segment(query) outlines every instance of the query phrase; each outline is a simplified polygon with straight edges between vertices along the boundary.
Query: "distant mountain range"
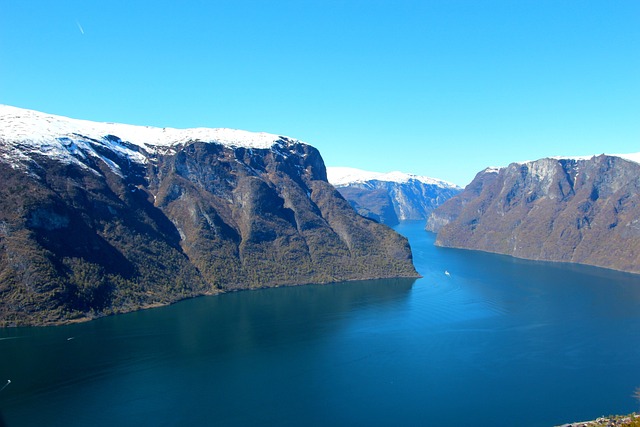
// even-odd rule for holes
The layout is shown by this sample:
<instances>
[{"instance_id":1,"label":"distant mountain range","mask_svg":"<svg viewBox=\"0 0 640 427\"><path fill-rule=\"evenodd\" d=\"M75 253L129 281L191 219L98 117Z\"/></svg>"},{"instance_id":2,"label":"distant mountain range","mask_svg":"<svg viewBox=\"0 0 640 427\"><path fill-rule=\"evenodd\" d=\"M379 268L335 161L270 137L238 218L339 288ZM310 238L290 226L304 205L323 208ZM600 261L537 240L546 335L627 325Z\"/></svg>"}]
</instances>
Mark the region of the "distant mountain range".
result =
<instances>
[{"instance_id":1,"label":"distant mountain range","mask_svg":"<svg viewBox=\"0 0 640 427\"><path fill-rule=\"evenodd\" d=\"M388 225L395 225L404 220L425 220L435 208L453 196L459 193L462 189L456 185L432 178L399 172L383 173L365 171L353 168L343 167L327 167L328 179L361 215Z\"/></svg>"},{"instance_id":2,"label":"distant mountain range","mask_svg":"<svg viewBox=\"0 0 640 427\"><path fill-rule=\"evenodd\" d=\"M169 129L83 121L0 105L0 311L0 325L37 325L82 320L176 301L183 298L238 289L386 277L417 277L407 240L385 226L360 217L327 181L325 165L318 150L305 143L283 136L226 129Z\"/></svg>"},{"instance_id":3,"label":"distant mountain range","mask_svg":"<svg viewBox=\"0 0 640 427\"><path fill-rule=\"evenodd\" d=\"M503 168L489 168L477 174L474 180L460 193L432 212L428 220L427 230L438 232L436 245L488 251L529 259L580 263L637 273L640 273L640 153L627 155L602 155L590 157L550 158L512 164Z\"/></svg>"}]
</instances>

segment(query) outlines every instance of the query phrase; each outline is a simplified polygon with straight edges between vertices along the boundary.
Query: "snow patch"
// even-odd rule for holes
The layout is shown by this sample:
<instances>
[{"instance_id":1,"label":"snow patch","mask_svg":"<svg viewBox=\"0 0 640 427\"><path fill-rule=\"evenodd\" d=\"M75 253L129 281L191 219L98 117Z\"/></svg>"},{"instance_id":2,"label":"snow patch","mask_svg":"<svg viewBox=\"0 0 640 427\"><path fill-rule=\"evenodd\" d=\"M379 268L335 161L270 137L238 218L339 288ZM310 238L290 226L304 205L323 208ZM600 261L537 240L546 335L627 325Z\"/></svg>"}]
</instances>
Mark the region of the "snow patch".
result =
<instances>
[{"instance_id":1,"label":"snow patch","mask_svg":"<svg viewBox=\"0 0 640 427\"><path fill-rule=\"evenodd\" d=\"M611 156L619 157L629 161L635 162L640 164L640 153L632 153L628 154L611 154Z\"/></svg>"},{"instance_id":2,"label":"snow patch","mask_svg":"<svg viewBox=\"0 0 640 427\"><path fill-rule=\"evenodd\" d=\"M459 188L457 185L444 181L424 176L422 176L396 171L387 173L373 172L347 167L327 167L327 174L329 182L334 186L339 187L357 183L363 183L374 180L379 181L399 183L406 183L412 180L416 180L425 184L435 185L440 187L449 188Z\"/></svg>"},{"instance_id":3,"label":"snow patch","mask_svg":"<svg viewBox=\"0 0 640 427\"><path fill-rule=\"evenodd\" d=\"M97 154L92 145L98 145L138 163L146 163L148 159L147 153L173 153L180 146L190 142L207 142L220 144L232 148L239 147L253 149L277 149L283 142L296 143L301 141L283 136L266 133L224 128L198 128L184 129L166 128L86 121L48 114L0 104L0 150L4 158L23 159L31 154L40 154L71 163L82 163L85 153L105 159ZM279 154L286 155L285 150L278 150ZM107 162L112 169L117 165Z\"/></svg>"},{"instance_id":4,"label":"snow patch","mask_svg":"<svg viewBox=\"0 0 640 427\"><path fill-rule=\"evenodd\" d=\"M599 154L580 156L557 156L547 157L548 159L559 160L587 161L592 159L597 156L602 155L614 157L617 157L640 164L640 153L620 154L611 154L603 153ZM524 164L533 163L539 160L532 160L528 161L515 162L518 164Z\"/></svg>"},{"instance_id":5,"label":"snow patch","mask_svg":"<svg viewBox=\"0 0 640 427\"><path fill-rule=\"evenodd\" d=\"M483 172L488 173L499 173L501 169L503 169L504 168L500 167L491 166L484 169Z\"/></svg>"}]
</instances>

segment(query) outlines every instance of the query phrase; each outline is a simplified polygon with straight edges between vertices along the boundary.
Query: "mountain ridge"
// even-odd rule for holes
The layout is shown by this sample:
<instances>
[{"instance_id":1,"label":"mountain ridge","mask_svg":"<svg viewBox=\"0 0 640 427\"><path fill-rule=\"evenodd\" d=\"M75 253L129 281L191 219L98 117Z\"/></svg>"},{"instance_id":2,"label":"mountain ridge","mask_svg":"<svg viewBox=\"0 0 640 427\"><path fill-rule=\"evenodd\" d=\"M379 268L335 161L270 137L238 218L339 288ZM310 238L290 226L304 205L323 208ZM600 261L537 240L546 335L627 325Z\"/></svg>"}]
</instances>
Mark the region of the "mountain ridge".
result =
<instances>
[{"instance_id":1,"label":"mountain ridge","mask_svg":"<svg viewBox=\"0 0 640 427\"><path fill-rule=\"evenodd\" d=\"M395 225L403 220L421 220L426 219L433 209L460 191L460 187L442 180L400 172L381 173L343 167L328 167L327 171L328 179L361 215L388 225Z\"/></svg>"},{"instance_id":2,"label":"mountain ridge","mask_svg":"<svg viewBox=\"0 0 640 427\"><path fill-rule=\"evenodd\" d=\"M0 325L34 325L64 323L170 303L184 298L239 289L389 277L417 277L407 240L386 227L359 216L326 180L326 168L318 150L298 140L274 135L223 131L229 138L218 141L196 135L211 135L210 131L181 130L175 134L185 137L171 141L163 129L88 122L67 118L14 108L0 108L0 178L6 184L0 188L0 312ZM141 133L163 137L131 140ZM121 126L132 133L116 135Z\"/></svg>"},{"instance_id":3,"label":"mountain ridge","mask_svg":"<svg viewBox=\"0 0 640 427\"><path fill-rule=\"evenodd\" d=\"M364 183L371 181L383 181L399 183L405 183L411 180L415 180L425 184L436 185L449 188L460 188L456 184L430 177L397 171L389 172L375 172L349 167L333 167L329 166L327 170L329 181L335 186L346 186L351 184Z\"/></svg>"},{"instance_id":4,"label":"mountain ridge","mask_svg":"<svg viewBox=\"0 0 640 427\"><path fill-rule=\"evenodd\" d=\"M482 170L464 190L434 211L428 220L426 229L438 233L436 245L479 250L504 254L526 259L578 263L636 273L640 273L640 194L640 164L635 161L637 154L624 155L603 155L587 157L565 157L545 158L534 161L513 163L505 168Z\"/></svg>"}]
</instances>

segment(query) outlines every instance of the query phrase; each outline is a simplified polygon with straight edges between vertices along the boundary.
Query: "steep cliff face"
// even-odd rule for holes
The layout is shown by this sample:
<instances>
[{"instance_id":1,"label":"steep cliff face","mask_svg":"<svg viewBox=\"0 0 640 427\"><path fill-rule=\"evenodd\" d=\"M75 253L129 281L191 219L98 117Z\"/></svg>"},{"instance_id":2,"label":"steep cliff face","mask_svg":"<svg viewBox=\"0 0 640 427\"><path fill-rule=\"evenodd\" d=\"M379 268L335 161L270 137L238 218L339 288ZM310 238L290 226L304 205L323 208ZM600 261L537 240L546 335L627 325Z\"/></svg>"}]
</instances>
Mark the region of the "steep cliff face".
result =
<instances>
[{"instance_id":1,"label":"steep cliff face","mask_svg":"<svg viewBox=\"0 0 640 427\"><path fill-rule=\"evenodd\" d=\"M0 117L0 218L0 325L57 323L134 310L199 295L257 287L401 276L416 277L407 240L386 227L359 216L327 181L325 166L317 149L287 137L221 129L175 130L86 122L1 106Z\"/></svg>"},{"instance_id":2,"label":"steep cliff face","mask_svg":"<svg viewBox=\"0 0 640 427\"><path fill-rule=\"evenodd\" d=\"M514 163L505 168L481 172L462 193L448 201L435 211L430 219L428 229L438 232L437 245L473 249L505 254L528 259L581 263L632 272L640 273L640 164L618 156L601 155L596 157L567 159L548 158L526 163Z\"/></svg>"},{"instance_id":3,"label":"steep cliff face","mask_svg":"<svg viewBox=\"0 0 640 427\"><path fill-rule=\"evenodd\" d=\"M477 174L473 181L463 190L445 201L435 209L430 212L426 224L426 230L437 233L441 228L457 218L460 213L468 203L472 202L482 193L484 188L490 186L498 176L499 168L487 168Z\"/></svg>"},{"instance_id":4,"label":"steep cliff face","mask_svg":"<svg viewBox=\"0 0 640 427\"><path fill-rule=\"evenodd\" d=\"M351 168L328 168L329 180L350 203L360 215L367 217L388 225L396 225L402 220L425 220L434 209L462 190L458 187L449 183L431 178L398 172L384 173L369 172Z\"/></svg>"}]
</instances>

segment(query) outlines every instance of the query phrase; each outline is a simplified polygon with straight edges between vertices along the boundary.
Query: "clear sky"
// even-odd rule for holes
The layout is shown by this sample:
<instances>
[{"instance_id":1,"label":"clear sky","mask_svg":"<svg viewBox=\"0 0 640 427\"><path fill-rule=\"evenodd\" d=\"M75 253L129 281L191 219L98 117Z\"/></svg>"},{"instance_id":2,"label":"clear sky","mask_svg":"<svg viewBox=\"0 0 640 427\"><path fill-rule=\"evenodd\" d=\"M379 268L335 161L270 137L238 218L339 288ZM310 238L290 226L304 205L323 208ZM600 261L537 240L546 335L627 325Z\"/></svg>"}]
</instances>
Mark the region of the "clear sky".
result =
<instances>
[{"instance_id":1,"label":"clear sky","mask_svg":"<svg viewBox=\"0 0 640 427\"><path fill-rule=\"evenodd\" d=\"M400 171L435 177L465 186L481 168L548 156L640 152L640 1L636 0L422 0L303 0L293 1L271 0L136 1L0 0L0 103L83 119L169 127L228 127L287 135L306 141L320 150L328 166L349 166L379 172Z\"/></svg>"}]
</instances>

